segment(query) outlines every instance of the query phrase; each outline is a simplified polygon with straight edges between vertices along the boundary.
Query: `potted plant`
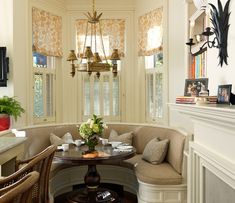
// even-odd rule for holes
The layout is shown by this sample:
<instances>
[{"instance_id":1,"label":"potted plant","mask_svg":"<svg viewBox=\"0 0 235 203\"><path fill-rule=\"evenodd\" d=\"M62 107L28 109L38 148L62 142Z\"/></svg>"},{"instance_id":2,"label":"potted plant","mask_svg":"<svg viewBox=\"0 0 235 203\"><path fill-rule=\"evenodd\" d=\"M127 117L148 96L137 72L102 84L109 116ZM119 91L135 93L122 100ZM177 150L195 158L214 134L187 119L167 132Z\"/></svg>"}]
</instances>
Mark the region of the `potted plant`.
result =
<instances>
[{"instance_id":1,"label":"potted plant","mask_svg":"<svg viewBox=\"0 0 235 203\"><path fill-rule=\"evenodd\" d=\"M25 112L25 111L21 106L20 102L18 102L14 97L2 96L4 97L0 98L0 131L4 130L9 129L10 125L10 116L14 116L12 117L16 120L18 120L16 119L22 115L20 114Z\"/></svg>"}]
</instances>

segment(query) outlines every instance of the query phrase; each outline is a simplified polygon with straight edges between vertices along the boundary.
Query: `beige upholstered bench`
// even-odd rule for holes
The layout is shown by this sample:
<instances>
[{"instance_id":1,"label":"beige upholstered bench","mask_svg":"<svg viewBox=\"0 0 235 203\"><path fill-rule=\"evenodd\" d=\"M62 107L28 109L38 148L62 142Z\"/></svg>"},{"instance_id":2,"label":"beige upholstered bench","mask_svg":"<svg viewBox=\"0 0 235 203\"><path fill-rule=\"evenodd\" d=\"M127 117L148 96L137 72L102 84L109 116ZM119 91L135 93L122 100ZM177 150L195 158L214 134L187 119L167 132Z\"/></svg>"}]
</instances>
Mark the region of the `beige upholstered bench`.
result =
<instances>
[{"instance_id":1,"label":"beige upholstered bench","mask_svg":"<svg viewBox=\"0 0 235 203\"><path fill-rule=\"evenodd\" d=\"M133 133L132 143L137 152L134 157L121 163L112 163L98 166L98 170L102 178L102 182L113 183L119 184L124 186L124 190L137 194L139 203L159 203L163 202L186 203L186 180L185 176L186 168L186 160L184 156L185 143L188 135L184 132L175 129L164 127L142 124L134 124L117 123L113 124L108 124L109 128L105 132L104 137L108 138L112 128L120 134L131 132ZM53 124L55 125L33 126L24 128L19 130L25 130L28 138L26 146L25 159L38 153L50 145L50 134L53 133L61 138L65 133L70 132L75 140L80 137L79 136L76 124ZM83 178L87 168L86 166L73 166L55 163L53 163L50 182L50 190L52 197L54 197L65 192L72 190L72 186L78 184L83 183ZM154 165L142 159L142 154L147 143L151 140L157 137L170 140L167 154L163 163L156 165ZM0 136L15 136L9 131L0 132Z\"/></svg>"}]
</instances>

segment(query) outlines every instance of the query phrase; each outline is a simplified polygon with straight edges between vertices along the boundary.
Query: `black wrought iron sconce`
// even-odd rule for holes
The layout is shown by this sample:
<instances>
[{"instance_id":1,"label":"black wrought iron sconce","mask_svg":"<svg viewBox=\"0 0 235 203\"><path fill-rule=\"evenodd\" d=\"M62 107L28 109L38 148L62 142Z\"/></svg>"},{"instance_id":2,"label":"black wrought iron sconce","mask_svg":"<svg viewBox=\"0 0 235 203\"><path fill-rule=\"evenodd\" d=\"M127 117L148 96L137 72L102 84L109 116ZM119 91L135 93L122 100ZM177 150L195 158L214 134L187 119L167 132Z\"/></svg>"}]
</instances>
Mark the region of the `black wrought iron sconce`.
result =
<instances>
[{"instance_id":1,"label":"black wrought iron sconce","mask_svg":"<svg viewBox=\"0 0 235 203\"><path fill-rule=\"evenodd\" d=\"M213 4L209 3L210 7L211 5L210 13L211 17L210 20L212 24L213 27L206 27L204 32L201 34L206 37L206 41L202 45L200 48L199 52L203 50L203 49L207 44L207 47L212 48L218 48L219 50L219 55L218 53L219 60L219 64L222 68L224 62L227 66L228 51L227 53L227 45L228 31L230 26L229 21L230 14L229 9L230 0L227 1L224 8L224 10L220 0L218 0L218 10ZM190 48L190 53L192 54L191 50L193 45L195 45L194 41L193 43L193 38L190 38L188 42L186 43ZM213 35L215 35L214 39L211 41L209 37ZM206 9L204 6L202 9Z\"/></svg>"}]
</instances>

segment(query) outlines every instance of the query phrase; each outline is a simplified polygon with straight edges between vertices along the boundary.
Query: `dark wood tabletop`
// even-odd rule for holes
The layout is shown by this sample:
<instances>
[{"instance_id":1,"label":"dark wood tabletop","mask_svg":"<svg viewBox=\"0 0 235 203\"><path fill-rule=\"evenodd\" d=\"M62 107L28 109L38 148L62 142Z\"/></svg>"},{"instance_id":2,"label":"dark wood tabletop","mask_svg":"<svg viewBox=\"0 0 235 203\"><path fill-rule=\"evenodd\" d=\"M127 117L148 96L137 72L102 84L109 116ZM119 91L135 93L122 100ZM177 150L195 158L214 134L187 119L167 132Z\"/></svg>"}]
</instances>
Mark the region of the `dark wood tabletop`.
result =
<instances>
[{"instance_id":1,"label":"dark wood tabletop","mask_svg":"<svg viewBox=\"0 0 235 203\"><path fill-rule=\"evenodd\" d=\"M80 146L78 147L72 144L70 144L69 149L68 151L57 151L55 154L54 159L59 162L64 163L75 165L86 164L86 165L93 164L103 164L110 163L110 161L121 161L127 159L128 159L134 156L136 151L134 147L132 150L120 151L116 149L112 148L112 146L110 145L103 146L101 145L96 146L95 150L98 154L98 156L94 158L85 158L84 159L83 154L85 154L88 149L87 146Z\"/></svg>"}]
</instances>

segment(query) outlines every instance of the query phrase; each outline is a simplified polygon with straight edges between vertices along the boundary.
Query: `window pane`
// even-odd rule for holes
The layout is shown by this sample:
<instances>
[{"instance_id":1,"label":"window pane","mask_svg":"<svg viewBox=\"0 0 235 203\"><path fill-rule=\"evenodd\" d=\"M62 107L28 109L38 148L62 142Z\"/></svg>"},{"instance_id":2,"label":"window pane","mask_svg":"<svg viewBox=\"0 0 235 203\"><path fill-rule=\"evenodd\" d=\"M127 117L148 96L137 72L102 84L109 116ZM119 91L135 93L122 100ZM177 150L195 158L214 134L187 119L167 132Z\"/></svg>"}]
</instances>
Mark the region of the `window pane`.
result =
<instances>
[{"instance_id":1,"label":"window pane","mask_svg":"<svg viewBox=\"0 0 235 203\"><path fill-rule=\"evenodd\" d=\"M42 55L38 53L34 52L33 55L33 67L44 68L48 67L47 66L47 56Z\"/></svg>"},{"instance_id":2,"label":"window pane","mask_svg":"<svg viewBox=\"0 0 235 203\"><path fill-rule=\"evenodd\" d=\"M94 114L99 115L100 115L100 97L99 99L100 91L100 86L99 82L100 82L98 78L96 77L94 77Z\"/></svg>"},{"instance_id":3,"label":"window pane","mask_svg":"<svg viewBox=\"0 0 235 203\"><path fill-rule=\"evenodd\" d=\"M46 74L46 108L47 106L46 111L46 115L49 117L53 116L53 74Z\"/></svg>"},{"instance_id":4,"label":"window pane","mask_svg":"<svg viewBox=\"0 0 235 203\"><path fill-rule=\"evenodd\" d=\"M162 75L162 73L156 73L155 78L155 83L156 81L155 87L156 85L156 90L155 95L156 93L155 100L156 105L155 116L157 118L162 118L163 116L163 89L162 78L163 80Z\"/></svg>"},{"instance_id":5,"label":"window pane","mask_svg":"<svg viewBox=\"0 0 235 203\"><path fill-rule=\"evenodd\" d=\"M113 79L113 93L112 91L113 95L113 116L118 116L119 114L119 76L115 77Z\"/></svg>"},{"instance_id":6,"label":"window pane","mask_svg":"<svg viewBox=\"0 0 235 203\"><path fill-rule=\"evenodd\" d=\"M43 75L39 73L35 73L34 76L34 116L39 117L43 116L44 114L43 97Z\"/></svg>"},{"instance_id":7,"label":"window pane","mask_svg":"<svg viewBox=\"0 0 235 203\"><path fill-rule=\"evenodd\" d=\"M160 47L162 43L161 27L159 26L154 26L154 27L149 29L147 35L147 50L153 49L157 47Z\"/></svg>"},{"instance_id":8,"label":"window pane","mask_svg":"<svg viewBox=\"0 0 235 203\"><path fill-rule=\"evenodd\" d=\"M154 115L154 107L153 92L153 87L154 89L153 84L154 86L153 81L153 74L148 74L147 77L147 102L148 110L147 108L148 114L149 116L153 117Z\"/></svg>"},{"instance_id":9,"label":"window pane","mask_svg":"<svg viewBox=\"0 0 235 203\"><path fill-rule=\"evenodd\" d=\"M84 108L85 106L84 111L84 115L88 116L89 114L90 116L90 81L89 77L85 76L84 81L84 98L85 96L84 101Z\"/></svg>"},{"instance_id":10,"label":"window pane","mask_svg":"<svg viewBox=\"0 0 235 203\"><path fill-rule=\"evenodd\" d=\"M163 52L160 52L154 55L154 67L159 68L163 67Z\"/></svg>"},{"instance_id":11,"label":"window pane","mask_svg":"<svg viewBox=\"0 0 235 203\"><path fill-rule=\"evenodd\" d=\"M110 76L107 75L103 76L103 101L104 107L103 105L104 110L104 114L105 116L109 116L110 114L110 104L109 89L109 77Z\"/></svg>"},{"instance_id":12,"label":"window pane","mask_svg":"<svg viewBox=\"0 0 235 203\"><path fill-rule=\"evenodd\" d=\"M146 69L150 69L154 68L154 56L152 55L150 56L145 56L145 67Z\"/></svg>"}]
</instances>

